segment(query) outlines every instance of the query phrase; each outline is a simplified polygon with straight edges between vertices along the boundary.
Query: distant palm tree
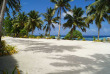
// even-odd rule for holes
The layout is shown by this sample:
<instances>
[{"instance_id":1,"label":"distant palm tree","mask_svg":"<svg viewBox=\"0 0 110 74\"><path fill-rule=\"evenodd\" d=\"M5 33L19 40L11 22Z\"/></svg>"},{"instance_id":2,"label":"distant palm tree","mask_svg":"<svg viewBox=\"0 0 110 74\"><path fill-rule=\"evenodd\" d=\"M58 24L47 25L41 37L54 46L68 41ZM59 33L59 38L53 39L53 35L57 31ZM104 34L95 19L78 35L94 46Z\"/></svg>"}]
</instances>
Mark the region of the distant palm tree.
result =
<instances>
[{"instance_id":1,"label":"distant palm tree","mask_svg":"<svg viewBox=\"0 0 110 74\"><path fill-rule=\"evenodd\" d=\"M98 6L93 3L93 4L88 6L87 8L87 12L88 18L87 16L86 22L87 24L92 23L95 19L95 23L98 28L98 41L99 39L100 30L102 26L101 22L102 23L103 20L104 22L106 18L107 19L109 23L110 21L110 17L107 12L109 10L105 11L107 10L102 8L104 7L99 5L101 4L98 5L100 6ZM99 1L100 0L98 0L98 1ZM96 2L97 2L97 1L96 0Z\"/></svg>"},{"instance_id":2,"label":"distant palm tree","mask_svg":"<svg viewBox=\"0 0 110 74\"><path fill-rule=\"evenodd\" d=\"M66 14L66 10L70 10L70 6L71 7L69 3L70 1L74 1L72 0L51 0L51 2L55 4L55 10L59 12L57 12L57 17L60 13L59 26L58 39L60 38L60 33L61 21L61 13L62 9Z\"/></svg>"},{"instance_id":3,"label":"distant palm tree","mask_svg":"<svg viewBox=\"0 0 110 74\"><path fill-rule=\"evenodd\" d=\"M48 8L46 13L44 14L43 15L45 19L43 20L47 22L48 23L44 26L43 30L47 30L46 31L45 33L49 32L49 36L50 35L51 27L51 25L54 30L55 28L55 27L53 23L59 23L57 22L59 18L58 17L54 18L55 12L55 10L50 7L51 8Z\"/></svg>"},{"instance_id":4,"label":"distant palm tree","mask_svg":"<svg viewBox=\"0 0 110 74\"><path fill-rule=\"evenodd\" d=\"M2 46L1 47L1 43L2 29L2 25L4 17L5 11L9 11L8 10L10 7L12 10L16 9L14 10L19 11L20 7L20 0L0 0L0 49ZM8 6L7 7L7 5L8 5Z\"/></svg>"},{"instance_id":5,"label":"distant palm tree","mask_svg":"<svg viewBox=\"0 0 110 74\"><path fill-rule=\"evenodd\" d=\"M39 29L43 28L42 27L43 21L42 21L40 16L38 11L37 13L34 9L32 12L31 10L28 14L29 18L28 19L27 27L30 31L31 28L32 34L33 36L33 33L36 27Z\"/></svg>"},{"instance_id":6,"label":"distant palm tree","mask_svg":"<svg viewBox=\"0 0 110 74\"><path fill-rule=\"evenodd\" d=\"M75 32L76 28L80 28L82 31L86 32L86 27L88 27L85 22L85 18L87 17L83 17L84 11L83 12L82 8L77 8L76 6L72 9L72 13L71 11L72 15L68 14L66 14L66 17L65 15L64 20L67 20L67 22L63 24L64 30L66 28L70 28L71 30L70 31L71 35L70 39L71 39L73 35L72 36L73 32L74 30Z\"/></svg>"}]
</instances>

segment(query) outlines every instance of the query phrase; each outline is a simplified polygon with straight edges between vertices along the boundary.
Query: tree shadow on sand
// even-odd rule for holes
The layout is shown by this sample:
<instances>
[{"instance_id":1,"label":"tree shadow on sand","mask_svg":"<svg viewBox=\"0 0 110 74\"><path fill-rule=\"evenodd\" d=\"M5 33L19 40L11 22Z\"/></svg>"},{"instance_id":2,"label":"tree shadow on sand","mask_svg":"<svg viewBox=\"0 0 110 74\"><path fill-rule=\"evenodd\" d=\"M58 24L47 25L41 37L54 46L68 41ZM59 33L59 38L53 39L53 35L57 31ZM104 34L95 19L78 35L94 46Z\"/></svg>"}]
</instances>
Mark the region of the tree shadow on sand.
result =
<instances>
[{"instance_id":1,"label":"tree shadow on sand","mask_svg":"<svg viewBox=\"0 0 110 74\"><path fill-rule=\"evenodd\" d=\"M17 65L17 61L13 58L15 57L9 56L2 56L4 57L0 57L0 74L3 74L2 71L8 72L8 74L12 74L13 71L16 66L19 66ZM20 74L22 74L22 71L20 69ZM15 74L18 74L16 69ZM19 68L20 67L18 67L18 68Z\"/></svg>"},{"instance_id":2,"label":"tree shadow on sand","mask_svg":"<svg viewBox=\"0 0 110 74\"><path fill-rule=\"evenodd\" d=\"M27 49L23 51L29 51L40 52L49 53L56 52L54 53L60 52L69 51L73 52L77 50L74 49L81 49L81 47L79 46L67 46L59 45L61 46L55 45L51 45L48 43L46 43L42 42L44 43L38 42L40 43L35 43L36 46L34 46L26 48Z\"/></svg>"},{"instance_id":3,"label":"tree shadow on sand","mask_svg":"<svg viewBox=\"0 0 110 74\"><path fill-rule=\"evenodd\" d=\"M73 67L73 69L69 70L62 70L58 72L52 73L47 73L50 74L110 74L110 54L105 55L101 54L97 54L90 56L94 58L95 59L93 59L82 57L72 55L66 56L60 56L60 58L53 58L51 59L63 60L61 61L66 61L66 63L61 62L57 62L51 63L52 66L57 67L63 68L64 67Z\"/></svg>"},{"instance_id":4,"label":"tree shadow on sand","mask_svg":"<svg viewBox=\"0 0 110 74\"><path fill-rule=\"evenodd\" d=\"M28 47L24 50L22 50L27 52L28 51L32 51L36 53L37 52L42 52L47 53L58 52L69 51L73 52L77 50L74 49L82 49L82 47L80 46L68 46L64 45L66 46L62 45L58 46L59 45L52 45L49 43L44 42L40 41L36 41L24 40L18 40L20 39L16 40L14 38L13 42L15 42L29 46L30 47Z\"/></svg>"}]
</instances>

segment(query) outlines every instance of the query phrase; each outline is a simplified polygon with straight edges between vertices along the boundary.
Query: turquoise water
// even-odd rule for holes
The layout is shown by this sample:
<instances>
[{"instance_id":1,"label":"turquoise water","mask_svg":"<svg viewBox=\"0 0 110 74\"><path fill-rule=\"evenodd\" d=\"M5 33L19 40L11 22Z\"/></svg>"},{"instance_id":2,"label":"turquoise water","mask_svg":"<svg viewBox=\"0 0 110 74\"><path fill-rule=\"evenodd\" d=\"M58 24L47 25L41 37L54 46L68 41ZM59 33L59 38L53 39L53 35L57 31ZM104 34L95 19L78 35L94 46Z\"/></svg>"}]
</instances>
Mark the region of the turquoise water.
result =
<instances>
[{"instance_id":1,"label":"turquoise water","mask_svg":"<svg viewBox=\"0 0 110 74\"><path fill-rule=\"evenodd\" d=\"M95 37L97 40L97 36L82 36L86 39L85 40L89 41L93 41L93 37ZM105 39L110 38L110 36L100 36L100 38L98 39L103 40L105 37ZM62 39L66 36L64 35L62 35L61 38Z\"/></svg>"},{"instance_id":2,"label":"turquoise water","mask_svg":"<svg viewBox=\"0 0 110 74\"><path fill-rule=\"evenodd\" d=\"M89 36L82 36L86 39L85 40L89 41L93 41L93 37L95 37L97 40L97 36L93 36L87 35ZM105 37L105 39L110 38L110 36L100 36L100 38L98 39L103 40ZM62 40L65 36L66 35L61 35L60 39L61 38ZM57 35L53 35L56 36L57 39ZM36 34L35 36L37 36Z\"/></svg>"}]
</instances>

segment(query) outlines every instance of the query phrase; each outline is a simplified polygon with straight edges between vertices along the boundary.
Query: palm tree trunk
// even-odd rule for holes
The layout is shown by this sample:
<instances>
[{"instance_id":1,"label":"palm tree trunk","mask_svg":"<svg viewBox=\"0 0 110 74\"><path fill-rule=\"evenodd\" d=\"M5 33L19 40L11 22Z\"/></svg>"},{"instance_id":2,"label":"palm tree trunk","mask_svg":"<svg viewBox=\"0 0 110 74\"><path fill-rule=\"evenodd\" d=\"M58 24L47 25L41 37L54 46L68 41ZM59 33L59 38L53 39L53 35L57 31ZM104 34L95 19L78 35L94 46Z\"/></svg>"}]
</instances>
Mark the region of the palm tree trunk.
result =
<instances>
[{"instance_id":1,"label":"palm tree trunk","mask_svg":"<svg viewBox=\"0 0 110 74\"><path fill-rule=\"evenodd\" d=\"M71 36L70 37L70 41L73 37L73 31L77 30L76 29L76 25L75 27L74 25L70 32Z\"/></svg>"},{"instance_id":2,"label":"palm tree trunk","mask_svg":"<svg viewBox=\"0 0 110 74\"><path fill-rule=\"evenodd\" d=\"M49 37L50 35L50 26L49 28Z\"/></svg>"},{"instance_id":3,"label":"palm tree trunk","mask_svg":"<svg viewBox=\"0 0 110 74\"><path fill-rule=\"evenodd\" d=\"M33 32L34 32L32 29L32 34L33 36Z\"/></svg>"},{"instance_id":4,"label":"palm tree trunk","mask_svg":"<svg viewBox=\"0 0 110 74\"><path fill-rule=\"evenodd\" d=\"M99 40L100 28L98 28L98 40Z\"/></svg>"},{"instance_id":5,"label":"palm tree trunk","mask_svg":"<svg viewBox=\"0 0 110 74\"><path fill-rule=\"evenodd\" d=\"M3 0L3 3L0 16L0 50L2 48L1 43L2 30L2 26L4 17L6 7L7 1L8 0Z\"/></svg>"},{"instance_id":6,"label":"palm tree trunk","mask_svg":"<svg viewBox=\"0 0 110 74\"><path fill-rule=\"evenodd\" d=\"M61 21L61 6L60 8L60 14L59 25L59 30L58 35L58 39L60 39L60 33Z\"/></svg>"}]
</instances>

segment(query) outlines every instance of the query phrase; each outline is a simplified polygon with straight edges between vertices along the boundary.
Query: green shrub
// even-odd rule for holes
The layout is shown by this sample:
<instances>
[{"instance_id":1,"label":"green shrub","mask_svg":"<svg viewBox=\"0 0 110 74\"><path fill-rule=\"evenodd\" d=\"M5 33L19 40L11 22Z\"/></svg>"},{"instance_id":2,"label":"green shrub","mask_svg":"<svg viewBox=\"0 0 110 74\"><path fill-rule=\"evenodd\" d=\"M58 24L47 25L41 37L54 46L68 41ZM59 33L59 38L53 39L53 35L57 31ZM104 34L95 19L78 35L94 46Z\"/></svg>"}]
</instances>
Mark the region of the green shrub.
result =
<instances>
[{"instance_id":1,"label":"green shrub","mask_svg":"<svg viewBox=\"0 0 110 74\"><path fill-rule=\"evenodd\" d=\"M96 40L96 42L103 42L100 40Z\"/></svg>"},{"instance_id":2,"label":"green shrub","mask_svg":"<svg viewBox=\"0 0 110 74\"><path fill-rule=\"evenodd\" d=\"M82 37L78 37L77 40L80 40L81 38Z\"/></svg>"},{"instance_id":3,"label":"green shrub","mask_svg":"<svg viewBox=\"0 0 110 74\"><path fill-rule=\"evenodd\" d=\"M74 31L73 32L71 36L71 33L70 32L64 37L64 39L68 39L69 40L73 39L73 38L77 38L80 37L81 40L83 37L81 32L77 30ZM71 37L72 36L72 37Z\"/></svg>"},{"instance_id":4,"label":"green shrub","mask_svg":"<svg viewBox=\"0 0 110 74\"><path fill-rule=\"evenodd\" d=\"M29 35L29 38L37 38L33 35Z\"/></svg>"},{"instance_id":5,"label":"green shrub","mask_svg":"<svg viewBox=\"0 0 110 74\"><path fill-rule=\"evenodd\" d=\"M11 55L15 53L17 53L17 52L14 46L8 45L6 43L3 39L2 42L2 48L0 50L0 56L7 55Z\"/></svg>"},{"instance_id":6,"label":"green shrub","mask_svg":"<svg viewBox=\"0 0 110 74\"><path fill-rule=\"evenodd\" d=\"M86 41L84 37L82 40L85 41Z\"/></svg>"},{"instance_id":7,"label":"green shrub","mask_svg":"<svg viewBox=\"0 0 110 74\"><path fill-rule=\"evenodd\" d=\"M93 38L93 41L96 41L95 35Z\"/></svg>"},{"instance_id":8,"label":"green shrub","mask_svg":"<svg viewBox=\"0 0 110 74\"><path fill-rule=\"evenodd\" d=\"M17 74L20 74L20 71L17 67L17 65L12 72L11 73L11 74L15 74L15 71L17 71ZM8 74L8 73L7 69L6 71L4 70L0 72L4 73L2 74Z\"/></svg>"},{"instance_id":9,"label":"green shrub","mask_svg":"<svg viewBox=\"0 0 110 74\"><path fill-rule=\"evenodd\" d=\"M40 34L40 38L43 38L44 37L43 34Z\"/></svg>"},{"instance_id":10,"label":"green shrub","mask_svg":"<svg viewBox=\"0 0 110 74\"><path fill-rule=\"evenodd\" d=\"M110 38L107 38L107 42L110 42Z\"/></svg>"},{"instance_id":11,"label":"green shrub","mask_svg":"<svg viewBox=\"0 0 110 74\"><path fill-rule=\"evenodd\" d=\"M107 41L105 40L107 39L103 38L103 42Z\"/></svg>"},{"instance_id":12,"label":"green shrub","mask_svg":"<svg viewBox=\"0 0 110 74\"><path fill-rule=\"evenodd\" d=\"M27 38L29 36L25 35L24 34L23 38Z\"/></svg>"},{"instance_id":13,"label":"green shrub","mask_svg":"<svg viewBox=\"0 0 110 74\"><path fill-rule=\"evenodd\" d=\"M55 36L51 36L50 38L55 39Z\"/></svg>"}]
</instances>

